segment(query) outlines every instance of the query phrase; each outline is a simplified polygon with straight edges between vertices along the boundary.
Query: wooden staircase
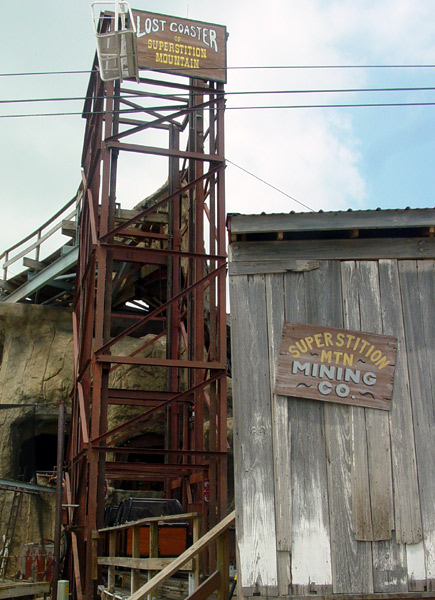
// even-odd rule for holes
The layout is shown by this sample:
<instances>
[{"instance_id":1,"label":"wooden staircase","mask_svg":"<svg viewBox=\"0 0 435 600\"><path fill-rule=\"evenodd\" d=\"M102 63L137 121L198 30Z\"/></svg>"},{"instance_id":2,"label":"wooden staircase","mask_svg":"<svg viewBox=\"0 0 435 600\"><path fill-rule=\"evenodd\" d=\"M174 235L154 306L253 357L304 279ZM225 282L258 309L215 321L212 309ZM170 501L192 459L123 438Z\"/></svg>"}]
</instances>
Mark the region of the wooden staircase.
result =
<instances>
[{"instance_id":1,"label":"wooden staircase","mask_svg":"<svg viewBox=\"0 0 435 600\"><path fill-rule=\"evenodd\" d=\"M179 571L185 569L193 571L193 591L185 600L204 600L216 591L218 600L227 600L230 588L229 581L229 528L234 524L235 518L234 510L202 537L195 539L199 530L199 515L195 513L149 518L118 526L100 529L95 537L109 536L109 556L97 556L96 564L108 566L107 587L99 586L101 595L111 599L117 597L114 586L115 580L115 567L130 568L131 594L128 600L141 600L147 597L152 598L153 592ZM176 520L180 521L187 520L193 520L194 543L188 549L175 559L164 559L152 558L157 556L158 538L157 527L159 523ZM139 539L140 526L150 525L150 558L138 558L138 546L133 545L133 557L125 557L115 556L116 550L116 536L118 532L126 528L133 528L133 539ZM217 552L216 569L201 582L200 563L201 552L216 541ZM139 587L139 571L148 571L150 575L150 581Z\"/></svg>"}]
</instances>

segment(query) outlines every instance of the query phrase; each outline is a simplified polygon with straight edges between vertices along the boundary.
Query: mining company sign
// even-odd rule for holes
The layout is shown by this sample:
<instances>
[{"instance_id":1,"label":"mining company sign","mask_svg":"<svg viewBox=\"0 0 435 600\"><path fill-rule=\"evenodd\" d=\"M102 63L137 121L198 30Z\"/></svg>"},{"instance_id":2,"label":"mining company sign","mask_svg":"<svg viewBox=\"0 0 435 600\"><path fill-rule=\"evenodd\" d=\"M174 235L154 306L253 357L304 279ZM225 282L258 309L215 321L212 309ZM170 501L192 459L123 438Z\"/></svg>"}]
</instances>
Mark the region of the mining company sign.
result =
<instances>
[{"instance_id":1,"label":"mining company sign","mask_svg":"<svg viewBox=\"0 0 435 600\"><path fill-rule=\"evenodd\" d=\"M284 325L276 377L276 394L389 410L391 406L397 340L393 337L362 332L345 330L328 327L291 323L287 322Z\"/></svg>"},{"instance_id":2,"label":"mining company sign","mask_svg":"<svg viewBox=\"0 0 435 600\"><path fill-rule=\"evenodd\" d=\"M133 17L136 25L137 37L138 65L142 68L166 72L226 83L226 42L227 36L226 27L202 22L141 11L133 10Z\"/></svg>"}]
</instances>

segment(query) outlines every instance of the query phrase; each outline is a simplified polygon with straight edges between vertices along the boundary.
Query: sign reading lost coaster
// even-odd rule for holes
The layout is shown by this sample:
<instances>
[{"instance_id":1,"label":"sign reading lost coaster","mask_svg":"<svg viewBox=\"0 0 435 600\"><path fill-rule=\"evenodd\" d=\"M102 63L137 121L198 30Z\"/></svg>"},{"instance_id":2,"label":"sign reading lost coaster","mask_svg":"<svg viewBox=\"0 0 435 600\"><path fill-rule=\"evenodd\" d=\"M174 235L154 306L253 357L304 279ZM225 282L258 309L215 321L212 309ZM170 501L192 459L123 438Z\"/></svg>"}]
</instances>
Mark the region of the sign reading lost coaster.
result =
<instances>
[{"instance_id":1,"label":"sign reading lost coaster","mask_svg":"<svg viewBox=\"0 0 435 600\"><path fill-rule=\"evenodd\" d=\"M276 394L389 410L391 406L397 339L389 336L317 326L291 323L285 322L283 331L276 378Z\"/></svg>"},{"instance_id":2,"label":"sign reading lost coaster","mask_svg":"<svg viewBox=\"0 0 435 600\"><path fill-rule=\"evenodd\" d=\"M226 27L207 23L141 11L132 10L137 32L138 66L142 68L167 72L226 83Z\"/></svg>"}]
</instances>

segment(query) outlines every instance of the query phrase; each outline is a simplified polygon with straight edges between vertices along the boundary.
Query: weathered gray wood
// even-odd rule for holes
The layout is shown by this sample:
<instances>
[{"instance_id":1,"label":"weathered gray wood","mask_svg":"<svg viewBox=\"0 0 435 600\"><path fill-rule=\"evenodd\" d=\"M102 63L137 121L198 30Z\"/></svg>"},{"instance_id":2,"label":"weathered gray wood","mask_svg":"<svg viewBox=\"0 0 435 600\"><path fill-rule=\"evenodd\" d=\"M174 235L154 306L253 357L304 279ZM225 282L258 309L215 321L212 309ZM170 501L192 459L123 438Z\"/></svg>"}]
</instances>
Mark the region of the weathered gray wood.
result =
<instances>
[{"instance_id":1,"label":"weathered gray wood","mask_svg":"<svg viewBox=\"0 0 435 600\"><path fill-rule=\"evenodd\" d=\"M229 267L229 275L266 274L292 272L302 272L312 270L319 267L319 262L317 261L296 260L288 259L279 259L272 261L264 261L260 260L256 261L230 262Z\"/></svg>"},{"instance_id":2,"label":"weathered gray wood","mask_svg":"<svg viewBox=\"0 0 435 600\"><path fill-rule=\"evenodd\" d=\"M419 286L421 301L420 305L421 309L422 320L425 325L424 330L425 335L424 342L428 354L427 381L430 385L432 391L433 413L435 416L435 352L434 348L435 330L435 261L417 261L418 282ZM433 553L428 556L428 560L431 564L428 574L427 589L435 592L435 557ZM427 549L431 552L430 544L432 544L434 539L434 533L431 533L429 542ZM434 516L432 510L432 519L435 520Z\"/></svg>"},{"instance_id":3,"label":"weathered gray wood","mask_svg":"<svg viewBox=\"0 0 435 600\"><path fill-rule=\"evenodd\" d=\"M283 256L290 256L296 260L323 260L327 259L350 260L376 260L382 258L435 258L435 238L389 238L384 239L371 239L369 244L366 239L332 240L285 241L236 242L232 244L232 261L256 261L260 256L262 261L267 261L279 259Z\"/></svg>"},{"instance_id":4,"label":"weathered gray wood","mask_svg":"<svg viewBox=\"0 0 435 600\"><path fill-rule=\"evenodd\" d=\"M239 234L269 232L294 231L298 232L320 230L320 231L350 229L375 229L429 227L435 225L435 209L415 209L413 210L390 210L381 212L370 210L371 211L314 213L280 214L244 215L230 214L228 218L231 234Z\"/></svg>"},{"instance_id":5,"label":"weathered gray wood","mask_svg":"<svg viewBox=\"0 0 435 600\"><path fill-rule=\"evenodd\" d=\"M391 532L394 528L391 456L389 417L388 413L367 409L366 414L367 439L368 445L369 474L373 535L374 540L386 540L391 539ZM358 263L360 285L359 289L361 330L376 333L382 333L378 264L373 261Z\"/></svg>"},{"instance_id":6,"label":"weathered gray wood","mask_svg":"<svg viewBox=\"0 0 435 600\"><path fill-rule=\"evenodd\" d=\"M180 521L193 520L199 516L199 513L195 512L189 513L183 513L175 515L164 515L157 517L148 517L134 521L131 521L123 524L110 527L102 528L97 531L100 533L108 533L112 531L120 531L132 528L132 527L137 526L146 525L152 523Z\"/></svg>"},{"instance_id":7,"label":"weathered gray wood","mask_svg":"<svg viewBox=\"0 0 435 600\"><path fill-rule=\"evenodd\" d=\"M274 458L275 496L275 510L277 550L288 553L287 561L290 566L291 536L291 502L290 451L290 429L288 417L288 401L286 397L272 394L272 403L273 454ZM282 275L268 275L266 279L266 303L269 346L270 378L271 391L274 389L277 364L284 319L284 288ZM283 555L280 560L284 560ZM287 589L290 582L288 580Z\"/></svg>"},{"instance_id":8,"label":"weathered gray wood","mask_svg":"<svg viewBox=\"0 0 435 600\"><path fill-rule=\"evenodd\" d=\"M423 540L416 544L407 544L406 546L408 581L408 588L410 592L419 591L423 591L427 589L427 583L425 561L425 555Z\"/></svg>"},{"instance_id":9,"label":"weathered gray wood","mask_svg":"<svg viewBox=\"0 0 435 600\"><path fill-rule=\"evenodd\" d=\"M433 600L435 596L432 591L427 591L415 593L382 593L360 594L334 594L332 595L327 591L315 596L316 600L418 600L424 598L424 599ZM288 595L285 600L306 600L306 596L299 593ZM266 600L258 596L248 596L245 600ZM284 600L282 597L268 597L267 600Z\"/></svg>"},{"instance_id":10,"label":"weathered gray wood","mask_svg":"<svg viewBox=\"0 0 435 600\"><path fill-rule=\"evenodd\" d=\"M429 335L433 334L434 296L433 288L434 284L433 272L414 261L399 261L399 269L404 323L406 336L409 379L412 403L413 419L421 509L425 555L426 576L429 581L435 579L435 513L434 509L435 487L434 469L435 459L435 446L433 436L435 429L434 394L435 389L431 374L434 360L433 339L428 339Z\"/></svg>"},{"instance_id":11,"label":"weathered gray wood","mask_svg":"<svg viewBox=\"0 0 435 600\"><path fill-rule=\"evenodd\" d=\"M398 547L392 531L395 527L393 501L391 445L391 436L389 418L389 414L378 411L366 409L366 419L369 467L370 493L374 542L373 543L373 568L374 592L399 592L406 591L407 587L405 581L407 577L406 553L403 548ZM383 331L381 307L381 294L379 278L379 266L377 262L360 262L358 266L360 283L360 296L361 328L378 333ZM390 299L383 298L387 303Z\"/></svg>"},{"instance_id":12,"label":"weathered gray wood","mask_svg":"<svg viewBox=\"0 0 435 600\"><path fill-rule=\"evenodd\" d=\"M171 564L174 558L143 558L127 557L110 556L106 557L98 557L98 565L102 565L127 568L131 569L152 570L161 570ZM189 561L182 566L179 570L188 571L192 571L192 561Z\"/></svg>"},{"instance_id":13,"label":"weathered gray wood","mask_svg":"<svg viewBox=\"0 0 435 600\"><path fill-rule=\"evenodd\" d=\"M62 235L68 236L74 238L78 237L77 236L78 232L77 222L74 220L63 220L62 223L62 227L61 231Z\"/></svg>"},{"instance_id":14,"label":"weathered gray wood","mask_svg":"<svg viewBox=\"0 0 435 600\"><path fill-rule=\"evenodd\" d=\"M36 596L39 597L49 593L50 589L50 582L25 583L21 582L14 582L12 583L0 583L0 599L11 599L25 596L26 597Z\"/></svg>"},{"instance_id":15,"label":"weathered gray wood","mask_svg":"<svg viewBox=\"0 0 435 600\"><path fill-rule=\"evenodd\" d=\"M276 548L275 510L271 402L265 286L264 278L260 276L230 277L233 372L234 448L235 472L239 474L235 479L235 500L237 508L237 537L240 555L240 577L245 595L251 590L271 593L277 589L278 582ZM255 324L251 321L255 316Z\"/></svg>"},{"instance_id":16,"label":"weathered gray wood","mask_svg":"<svg viewBox=\"0 0 435 600\"><path fill-rule=\"evenodd\" d=\"M40 271L44 269L47 265L37 260L32 259L28 257L24 257L23 260L23 266L24 266L36 271Z\"/></svg>"},{"instance_id":17,"label":"weathered gray wood","mask_svg":"<svg viewBox=\"0 0 435 600\"><path fill-rule=\"evenodd\" d=\"M372 541L373 537L369 488L366 425L364 408L354 407L351 409L352 445L352 451L353 455L351 476L352 480L352 514L355 539L361 541ZM359 305L359 285L358 272L355 261L348 261L341 264L344 325L353 331L361 329ZM371 547L366 551L371 552Z\"/></svg>"},{"instance_id":18,"label":"weathered gray wood","mask_svg":"<svg viewBox=\"0 0 435 600\"><path fill-rule=\"evenodd\" d=\"M278 592L280 596L286 596L290 593L291 589L291 556L289 552L285 551L278 551L277 554L278 583Z\"/></svg>"},{"instance_id":19,"label":"weathered gray wood","mask_svg":"<svg viewBox=\"0 0 435 600\"><path fill-rule=\"evenodd\" d=\"M406 546L397 544L393 531L393 537L391 541L382 541L373 544L373 564L374 586L375 592L408 592L408 582L406 554Z\"/></svg>"},{"instance_id":20,"label":"weathered gray wood","mask_svg":"<svg viewBox=\"0 0 435 600\"><path fill-rule=\"evenodd\" d=\"M354 537L352 518L352 480L351 476L352 462L350 407L329 404L324 407L324 426L327 457L328 492L329 506L333 584L333 593L368 593L372 591L371 569L371 554L367 545L356 541ZM307 273L305 277L307 298L311 299L307 307L307 322L336 327L343 327L343 319L340 263L333 261L324 261L318 271Z\"/></svg>"},{"instance_id":21,"label":"weathered gray wood","mask_svg":"<svg viewBox=\"0 0 435 600\"><path fill-rule=\"evenodd\" d=\"M233 512L224 517L221 522L216 525L200 539L175 559L159 573L130 596L130 600L141 600L146 596L154 591L158 586L175 573L200 552L206 548L209 544L215 540L233 524L235 519L235 510Z\"/></svg>"},{"instance_id":22,"label":"weathered gray wood","mask_svg":"<svg viewBox=\"0 0 435 600\"><path fill-rule=\"evenodd\" d=\"M403 324L402 309L397 261L390 261L381 260L379 264L380 288L382 303L382 317L384 333L395 335L398 339L395 376L393 389L392 408L390 416L391 432L395 519L396 539L399 544L414 544L422 540L422 530L415 450L411 402L407 365L407 352Z\"/></svg>"},{"instance_id":23,"label":"weathered gray wood","mask_svg":"<svg viewBox=\"0 0 435 600\"><path fill-rule=\"evenodd\" d=\"M274 392L278 394L318 400L334 403L355 405L386 410L390 410L393 382L397 338L388 336L358 331L352 331L327 325L291 323L286 321L284 325L279 354ZM358 373L358 381L349 380L346 375L349 365L354 373ZM326 367L332 371L327 376L330 380L324 389L325 376L321 370ZM369 387L365 381L365 376L372 377L376 373ZM383 365L377 366L380 359ZM370 358L366 357L371 351Z\"/></svg>"},{"instance_id":24,"label":"weathered gray wood","mask_svg":"<svg viewBox=\"0 0 435 600\"><path fill-rule=\"evenodd\" d=\"M326 453L323 432L323 403L314 401L289 398L289 418L291 430L291 471L292 493L292 590L300 589L307 593L311 582L321 585L332 585L329 520L327 494ZM306 303L311 299L306 295L305 278L308 274L289 273L284 275L285 291L285 319L297 322L306 322Z\"/></svg>"}]
</instances>

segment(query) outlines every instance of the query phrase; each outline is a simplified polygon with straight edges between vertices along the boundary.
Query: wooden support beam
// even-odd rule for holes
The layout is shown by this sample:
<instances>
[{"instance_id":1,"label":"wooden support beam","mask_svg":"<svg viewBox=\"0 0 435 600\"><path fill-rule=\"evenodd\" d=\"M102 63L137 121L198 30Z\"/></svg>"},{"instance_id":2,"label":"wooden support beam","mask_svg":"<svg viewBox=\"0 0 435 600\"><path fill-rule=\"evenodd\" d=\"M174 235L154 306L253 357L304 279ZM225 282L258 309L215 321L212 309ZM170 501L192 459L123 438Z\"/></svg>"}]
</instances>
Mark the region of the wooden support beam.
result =
<instances>
[{"instance_id":1,"label":"wooden support beam","mask_svg":"<svg viewBox=\"0 0 435 600\"><path fill-rule=\"evenodd\" d=\"M50 582L40 582L38 583L0 583L0 600L9 599L26 596L41 596L49 593L50 587Z\"/></svg>"},{"instance_id":2,"label":"wooden support beam","mask_svg":"<svg viewBox=\"0 0 435 600\"><path fill-rule=\"evenodd\" d=\"M140 600L149 594L159 586L164 581L175 573L197 554L205 548L210 543L216 539L227 529L233 524L235 517L235 511L233 511L199 540L195 543L150 581L144 585L131 596L129 600Z\"/></svg>"},{"instance_id":3,"label":"wooden support beam","mask_svg":"<svg viewBox=\"0 0 435 600\"><path fill-rule=\"evenodd\" d=\"M137 526L132 528L132 557L135 559L140 559L140 528L141 527ZM131 594L138 590L140 586L140 572L138 568L132 568L131 573Z\"/></svg>"},{"instance_id":4,"label":"wooden support beam","mask_svg":"<svg viewBox=\"0 0 435 600\"><path fill-rule=\"evenodd\" d=\"M137 570L142 570L159 571L171 565L175 558L158 558L160 557L152 558L142 558L109 556L107 557L98 557L98 565L102 565L107 566L111 569L116 567ZM188 571L192 571L192 562L191 560L186 563L178 570Z\"/></svg>"},{"instance_id":5,"label":"wooden support beam","mask_svg":"<svg viewBox=\"0 0 435 600\"><path fill-rule=\"evenodd\" d=\"M217 588L218 600L227 600L229 587L229 532L227 528L217 539L217 568L220 574L219 588Z\"/></svg>"},{"instance_id":6,"label":"wooden support beam","mask_svg":"<svg viewBox=\"0 0 435 600\"><path fill-rule=\"evenodd\" d=\"M109 591L113 592L115 589L115 565L113 562L109 565L108 572L108 580L107 584ZM116 560L115 553L116 555L116 536L118 535L113 531L109 533L109 558ZM100 559L98 557L98 563L101 564Z\"/></svg>"},{"instance_id":7,"label":"wooden support beam","mask_svg":"<svg viewBox=\"0 0 435 600\"><path fill-rule=\"evenodd\" d=\"M221 582L221 573L217 570L209 576L193 593L188 596L185 600L204 600L210 596L215 590L219 589Z\"/></svg>"},{"instance_id":8,"label":"wooden support beam","mask_svg":"<svg viewBox=\"0 0 435 600\"><path fill-rule=\"evenodd\" d=\"M31 269L36 271L40 271L44 269L47 265L39 261L32 259L28 257L24 257L22 263L23 261L23 266Z\"/></svg>"},{"instance_id":9,"label":"wooden support beam","mask_svg":"<svg viewBox=\"0 0 435 600\"><path fill-rule=\"evenodd\" d=\"M61 231L62 235L64 235L72 238L75 239L77 235L77 222L75 221L63 220L62 223Z\"/></svg>"}]
</instances>

